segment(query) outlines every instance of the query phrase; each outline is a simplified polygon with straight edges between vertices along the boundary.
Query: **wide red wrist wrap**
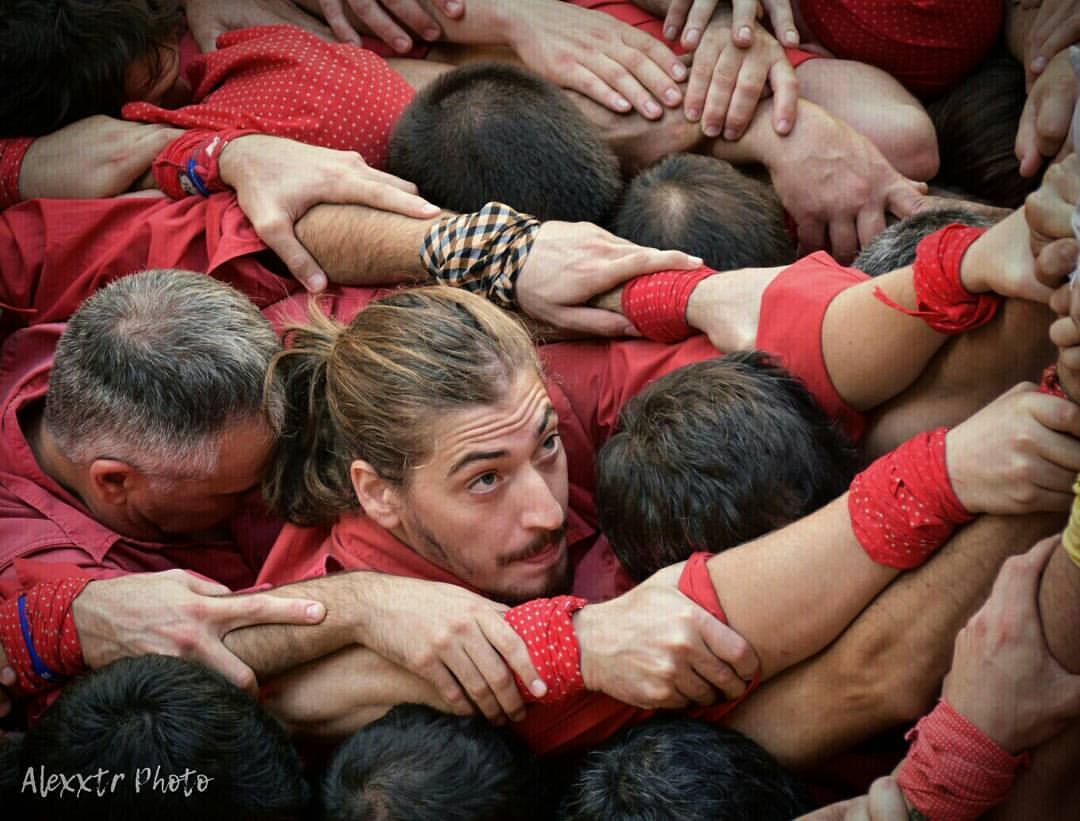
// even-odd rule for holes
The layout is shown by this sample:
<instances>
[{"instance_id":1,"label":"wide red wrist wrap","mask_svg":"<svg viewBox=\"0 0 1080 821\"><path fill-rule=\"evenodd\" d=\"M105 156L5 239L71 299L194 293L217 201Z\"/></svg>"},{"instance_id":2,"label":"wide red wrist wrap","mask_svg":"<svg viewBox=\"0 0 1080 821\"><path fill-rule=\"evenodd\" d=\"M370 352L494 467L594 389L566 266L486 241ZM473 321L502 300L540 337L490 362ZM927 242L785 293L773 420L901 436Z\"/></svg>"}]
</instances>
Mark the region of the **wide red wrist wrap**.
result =
<instances>
[{"instance_id":1,"label":"wide red wrist wrap","mask_svg":"<svg viewBox=\"0 0 1080 821\"><path fill-rule=\"evenodd\" d=\"M855 477L850 487L849 509L853 530L860 543L875 562L901 569L916 568L948 539L955 527L973 518L957 497L948 476L945 441L947 429L940 429L919 434L892 452L884 455Z\"/></svg>"},{"instance_id":2,"label":"wide red wrist wrap","mask_svg":"<svg viewBox=\"0 0 1080 821\"><path fill-rule=\"evenodd\" d=\"M969 247L988 229L956 224L951 224L924 238L918 245L914 267L914 285L918 306L917 310L909 310L897 304L879 289L875 289L874 296L886 304L910 316L922 318L933 330L946 335L954 335L980 327L990 321L995 315L1001 303L1001 297L993 293L972 294L962 284L960 274L962 260Z\"/></svg>"},{"instance_id":3,"label":"wide red wrist wrap","mask_svg":"<svg viewBox=\"0 0 1080 821\"><path fill-rule=\"evenodd\" d=\"M1 210L22 200L19 182L23 161L34 138L12 138L10 139L0 139L0 210Z\"/></svg>"},{"instance_id":4,"label":"wide red wrist wrap","mask_svg":"<svg viewBox=\"0 0 1080 821\"><path fill-rule=\"evenodd\" d=\"M22 594L26 598L23 609L34 648L40 660L52 671L64 677L77 675L87 670L72 610L74 601L92 579L85 578L71 578L56 582L39 582ZM17 688L27 695L53 688L55 684L38 675L25 639L20 616L19 596L0 603L0 637L10 665L17 673Z\"/></svg>"},{"instance_id":5,"label":"wide red wrist wrap","mask_svg":"<svg viewBox=\"0 0 1080 821\"><path fill-rule=\"evenodd\" d=\"M198 129L187 131L168 145L158 156L153 164L153 173L158 186L166 195L174 199L181 199L190 195L208 196L213 193L228 190L228 186L221 180L219 164L221 154L229 142L240 137L258 132L248 129L228 129L217 131Z\"/></svg>"},{"instance_id":6,"label":"wide red wrist wrap","mask_svg":"<svg viewBox=\"0 0 1080 821\"><path fill-rule=\"evenodd\" d=\"M541 699L532 694L527 683L517 678L519 689L527 702L556 703L584 690L584 681L581 670L580 648L572 621L573 614L588 604L585 599L571 595L531 601L513 608L505 614L506 621L525 642L536 670L547 686L547 693Z\"/></svg>"},{"instance_id":7,"label":"wide red wrist wrap","mask_svg":"<svg viewBox=\"0 0 1080 821\"><path fill-rule=\"evenodd\" d=\"M1027 756L1012 756L943 699L933 712L921 719L906 737L913 743L899 770L898 782L909 802L932 821L968 821L979 817L1007 797L1017 771L1027 760Z\"/></svg>"},{"instance_id":8,"label":"wide red wrist wrap","mask_svg":"<svg viewBox=\"0 0 1080 821\"><path fill-rule=\"evenodd\" d=\"M684 340L695 333L686 320L687 308L691 294L700 282L717 272L707 266L692 270L670 270L636 277L624 285L621 300L623 313L646 338L660 342L670 343Z\"/></svg>"}]
</instances>

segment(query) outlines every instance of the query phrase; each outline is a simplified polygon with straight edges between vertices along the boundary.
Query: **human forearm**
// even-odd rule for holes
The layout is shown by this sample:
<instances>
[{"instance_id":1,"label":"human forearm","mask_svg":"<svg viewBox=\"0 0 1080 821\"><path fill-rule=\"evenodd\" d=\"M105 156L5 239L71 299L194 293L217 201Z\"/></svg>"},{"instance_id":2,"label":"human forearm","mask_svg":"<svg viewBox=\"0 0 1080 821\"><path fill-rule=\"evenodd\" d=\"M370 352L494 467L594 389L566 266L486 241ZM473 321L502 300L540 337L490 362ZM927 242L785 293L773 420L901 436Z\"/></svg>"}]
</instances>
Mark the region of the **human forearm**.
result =
<instances>
[{"instance_id":1,"label":"human forearm","mask_svg":"<svg viewBox=\"0 0 1080 821\"><path fill-rule=\"evenodd\" d=\"M894 581L827 650L766 684L732 714L729 725L755 739L788 766L807 767L888 728L922 715L932 702L950 663L955 635L984 600L1004 559L1023 550L1061 525L1060 514L982 518L957 533L929 564Z\"/></svg>"},{"instance_id":2,"label":"human forearm","mask_svg":"<svg viewBox=\"0 0 1080 821\"><path fill-rule=\"evenodd\" d=\"M349 285L387 285L429 279L420 259L420 250L425 236L434 220L415 219L362 206L348 206L324 204L311 209L296 225L297 236L334 283Z\"/></svg>"},{"instance_id":3,"label":"human forearm","mask_svg":"<svg viewBox=\"0 0 1080 821\"><path fill-rule=\"evenodd\" d=\"M372 651L358 646L351 646L292 670L270 682L263 690L263 705L293 733L327 739L341 738L375 720L398 703L422 703L447 712L452 712L430 684Z\"/></svg>"},{"instance_id":4,"label":"human forearm","mask_svg":"<svg viewBox=\"0 0 1080 821\"><path fill-rule=\"evenodd\" d=\"M710 576L731 627L754 647L762 663L762 678L767 678L815 653L831 641L899 571L872 560L855 536L848 510L847 493L816 513L749 543L719 554L709 561Z\"/></svg>"}]
</instances>

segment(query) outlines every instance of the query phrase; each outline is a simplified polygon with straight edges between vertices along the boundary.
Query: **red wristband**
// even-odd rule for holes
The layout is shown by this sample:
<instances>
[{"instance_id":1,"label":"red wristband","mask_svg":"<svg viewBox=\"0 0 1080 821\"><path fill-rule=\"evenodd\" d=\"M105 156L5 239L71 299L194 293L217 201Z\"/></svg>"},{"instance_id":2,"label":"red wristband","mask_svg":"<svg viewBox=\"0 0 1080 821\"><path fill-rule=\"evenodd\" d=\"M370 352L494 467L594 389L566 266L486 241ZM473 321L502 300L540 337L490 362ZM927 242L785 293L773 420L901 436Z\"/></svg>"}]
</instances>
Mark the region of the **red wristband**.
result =
<instances>
[{"instance_id":1,"label":"red wristband","mask_svg":"<svg viewBox=\"0 0 1080 821\"><path fill-rule=\"evenodd\" d=\"M945 441L947 428L919 434L892 452L881 457L854 478L850 488L849 509L853 530L860 543L875 562L901 569L916 568L948 539L955 527L973 519L957 497L948 476Z\"/></svg>"},{"instance_id":2,"label":"red wristband","mask_svg":"<svg viewBox=\"0 0 1080 821\"><path fill-rule=\"evenodd\" d=\"M158 186L166 195L174 199L181 199L190 195L208 196L213 193L228 190L228 186L220 179L219 162L221 154L229 142L240 137L258 132L248 129L229 129L218 131L200 129L186 132L166 146L153 163L153 173Z\"/></svg>"},{"instance_id":3,"label":"red wristband","mask_svg":"<svg viewBox=\"0 0 1080 821\"><path fill-rule=\"evenodd\" d=\"M527 684L516 677L519 688L527 702L556 703L585 690L580 663L580 649L571 616L588 603L585 599L573 596L561 596L553 598L534 600L513 608L505 614L506 621L525 642L536 670L547 686L547 693L541 699L532 694Z\"/></svg>"},{"instance_id":4,"label":"red wristband","mask_svg":"<svg viewBox=\"0 0 1080 821\"><path fill-rule=\"evenodd\" d=\"M670 343L680 341L695 333L686 320L687 307L692 292L700 282L718 272L706 266L692 270L671 270L636 277L624 285L621 300L623 313L646 338L660 342Z\"/></svg>"},{"instance_id":5,"label":"red wristband","mask_svg":"<svg viewBox=\"0 0 1080 821\"><path fill-rule=\"evenodd\" d=\"M0 210L21 201L22 197L19 185L19 181L23 162L30 146L33 142L34 138L10 138L0 140Z\"/></svg>"},{"instance_id":6,"label":"red wristband","mask_svg":"<svg viewBox=\"0 0 1080 821\"><path fill-rule=\"evenodd\" d=\"M72 610L73 602L92 579L86 578L71 578L56 582L43 582L36 584L19 596L0 603L0 639L8 658L8 664L17 672L17 688L27 695L53 688L57 683L41 675L42 665L49 671L65 678L85 672L86 668Z\"/></svg>"},{"instance_id":7,"label":"red wristband","mask_svg":"<svg viewBox=\"0 0 1080 821\"><path fill-rule=\"evenodd\" d=\"M943 699L933 712L921 719L906 737L913 743L899 770L898 783L908 800L923 814L934 821L968 821L979 817L1007 797L1017 771L1027 761L1027 755L1012 756Z\"/></svg>"},{"instance_id":8,"label":"red wristband","mask_svg":"<svg viewBox=\"0 0 1080 821\"><path fill-rule=\"evenodd\" d=\"M992 320L1001 304L1001 297L993 293L972 294L963 286L960 276L961 262L968 249L987 229L957 224L951 224L923 239L918 245L914 267L914 285L918 307L917 311L906 309L894 302L879 288L875 289L874 296L886 304L910 316L922 318L933 330L946 335L953 335L977 328Z\"/></svg>"}]
</instances>

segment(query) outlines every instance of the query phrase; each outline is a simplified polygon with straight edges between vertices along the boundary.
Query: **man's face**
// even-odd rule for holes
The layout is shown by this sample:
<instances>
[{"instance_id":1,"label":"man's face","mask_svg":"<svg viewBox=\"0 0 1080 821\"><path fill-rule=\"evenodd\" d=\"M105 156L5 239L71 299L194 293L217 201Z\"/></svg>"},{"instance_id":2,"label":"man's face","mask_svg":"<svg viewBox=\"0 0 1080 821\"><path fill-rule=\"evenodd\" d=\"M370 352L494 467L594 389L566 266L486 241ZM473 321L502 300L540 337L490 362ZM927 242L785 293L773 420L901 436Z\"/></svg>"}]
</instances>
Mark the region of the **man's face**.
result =
<instances>
[{"instance_id":1,"label":"man's face","mask_svg":"<svg viewBox=\"0 0 1080 821\"><path fill-rule=\"evenodd\" d=\"M541 380L534 373L520 376L498 404L459 411L440 417L433 427L434 451L427 463L414 469L400 499L398 537L430 561L450 571L471 586L500 600L515 602L565 592L569 585L570 570L565 536L568 487L566 460L558 430L558 419Z\"/></svg>"},{"instance_id":2,"label":"man's face","mask_svg":"<svg viewBox=\"0 0 1080 821\"><path fill-rule=\"evenodd\" d=\"M217 467L208 476L164 481L145 480L133 490L126 506L130 521L139 531L138 539L161 540L177 536L203 533L218 526L236 512L245 496L258 488L269 461L275 436L263 420L250 420L232 425L223 432Z\"/></svg>"}]
</instances>

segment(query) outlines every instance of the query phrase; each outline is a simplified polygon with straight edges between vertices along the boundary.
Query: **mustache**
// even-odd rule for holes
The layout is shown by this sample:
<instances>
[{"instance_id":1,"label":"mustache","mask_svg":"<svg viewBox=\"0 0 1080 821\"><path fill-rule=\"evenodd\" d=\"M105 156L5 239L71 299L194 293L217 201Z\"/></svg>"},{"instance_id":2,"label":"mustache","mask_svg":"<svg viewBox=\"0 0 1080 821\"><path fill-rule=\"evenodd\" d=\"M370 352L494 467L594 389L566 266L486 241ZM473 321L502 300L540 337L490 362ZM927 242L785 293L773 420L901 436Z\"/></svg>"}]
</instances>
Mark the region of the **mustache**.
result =
<instances>
[{"instance_id":1,"label":"mustache","mask_svg":"<svg viewBox=\"0 0 1080 821\"><path fill-rule=\"evenodd\" d=\"M568 521L565 517L560 527L537 537L521 550L498 559L498 566L503 567L513 563L531 558L553 545L558 544L565 537L568 526Z\"/></svg>"}]
</instances>

